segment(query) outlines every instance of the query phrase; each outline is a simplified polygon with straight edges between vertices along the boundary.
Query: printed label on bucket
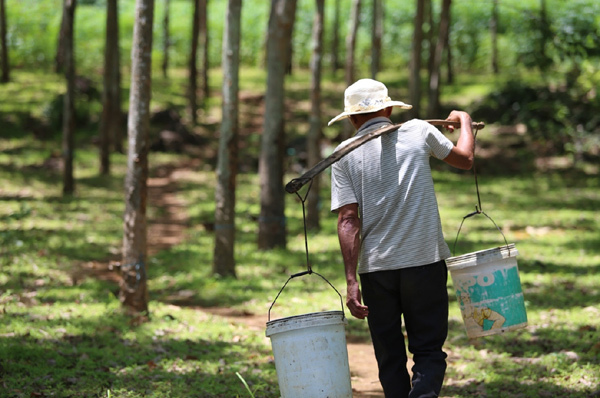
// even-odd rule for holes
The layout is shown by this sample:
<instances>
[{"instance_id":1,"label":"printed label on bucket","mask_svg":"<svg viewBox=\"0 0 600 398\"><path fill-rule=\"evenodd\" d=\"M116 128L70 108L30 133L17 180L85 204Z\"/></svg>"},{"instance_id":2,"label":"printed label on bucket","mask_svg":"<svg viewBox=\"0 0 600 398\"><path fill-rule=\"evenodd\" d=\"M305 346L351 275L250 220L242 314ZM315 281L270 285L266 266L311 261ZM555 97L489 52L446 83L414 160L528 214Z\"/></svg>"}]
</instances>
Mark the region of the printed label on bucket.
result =
<instances>
[{"instance_id":1,"label":"printed label on bucket","mask_svg":"<svg viewBox=\"0 0 600 398\"><path fill-rule=\"evenodd\" d=\"M527 323L527 319L517 266L512 267L474 272L461 272L452 275L458 301L467 331L469 337L483 336L523 326Z\"/></svg>"}]
</instances>

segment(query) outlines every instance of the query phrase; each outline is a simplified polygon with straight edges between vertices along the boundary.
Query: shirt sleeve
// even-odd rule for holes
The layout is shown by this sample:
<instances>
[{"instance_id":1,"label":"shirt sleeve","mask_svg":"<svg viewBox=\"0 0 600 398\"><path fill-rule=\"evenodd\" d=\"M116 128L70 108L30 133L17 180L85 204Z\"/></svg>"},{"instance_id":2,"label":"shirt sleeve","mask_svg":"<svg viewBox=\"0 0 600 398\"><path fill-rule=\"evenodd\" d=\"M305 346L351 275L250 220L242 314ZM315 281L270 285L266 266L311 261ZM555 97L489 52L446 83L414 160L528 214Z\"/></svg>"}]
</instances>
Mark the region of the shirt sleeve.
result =
<instances>
[{"instance_id":1,"label":"shirt sleeve","mask_svg":"<svg viewBox=\"0 0 600 398\"><path fill-rule=\"evenodd\" d=\"M340 161L338 161L332 165L331 182L331 211L336 213L339 208L349 204L358 202L355 195L350 178Z\"/></svg>"},{"instance_id":2,"label":"shirt sleeve","mask_svg":"<svg viewBox=\"0 0 600 398\"><path fill-rule=\"evenodd\" d=\"M441 133L438 129L431 125L432 124L427 123L427 128L425 132L425 140L427 145L430 149L430 153L435 157L441 160L445 159L449 154L454 146L453 142Z\"/></svg>"}]
</instances>

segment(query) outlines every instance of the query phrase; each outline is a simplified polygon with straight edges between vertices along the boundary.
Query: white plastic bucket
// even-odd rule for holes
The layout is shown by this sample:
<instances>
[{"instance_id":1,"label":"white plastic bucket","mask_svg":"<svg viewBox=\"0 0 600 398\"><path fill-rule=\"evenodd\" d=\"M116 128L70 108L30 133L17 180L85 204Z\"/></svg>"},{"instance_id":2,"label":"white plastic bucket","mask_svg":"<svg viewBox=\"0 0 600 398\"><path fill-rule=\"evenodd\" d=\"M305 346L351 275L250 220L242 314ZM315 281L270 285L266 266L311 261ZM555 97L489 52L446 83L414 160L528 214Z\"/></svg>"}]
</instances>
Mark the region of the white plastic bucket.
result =
<instances>
[{"instance_id":1,"label":"white plastic bucket","mask_svg":"<svg viewBox=\"0 0 600 398\"><path fill-rule=\"evenodd\" d=\"M446 263L451 276L468 337L473 338L497 334L527 326L527 317L519 275L516 257L518 252L514 244L475 252L447 259Z\"/></svg>"},{"instance_id":2,"label":"white plastic bucket","mask_svg":"<svg viewBox=\"0 0 600 398\"><path fill-rule=\"evenodd\" d=\"M327 312L312 313L273 320L267 323L266 336L270 337L274 356L280 391L282 398L352 398L352 391L345 332L345 326L347 322L342 311L329 311Z\"/></svg>"}]
</instances>

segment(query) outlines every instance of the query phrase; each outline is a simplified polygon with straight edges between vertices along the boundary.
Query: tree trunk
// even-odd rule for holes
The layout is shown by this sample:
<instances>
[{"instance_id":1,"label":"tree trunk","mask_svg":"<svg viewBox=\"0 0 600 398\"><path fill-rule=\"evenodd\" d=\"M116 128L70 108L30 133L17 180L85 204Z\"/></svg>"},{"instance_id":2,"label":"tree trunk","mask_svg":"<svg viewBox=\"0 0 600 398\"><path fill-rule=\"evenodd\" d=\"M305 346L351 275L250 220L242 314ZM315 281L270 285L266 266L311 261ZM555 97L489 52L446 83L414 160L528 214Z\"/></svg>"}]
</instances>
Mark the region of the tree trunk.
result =
<instances>
[{"instance_id":1,"label":"tree trunk","mask_svg":"<svg viewBox=\"0 0 600 398\"><path fill-rule=\"evenodd\" d=\"M334 7L334 16L332 38L332 69L334 77L337 73L337 71L340 67L339 56L338 58L339 50L339 24L340 4L340 0L335 0Z\"/></svg>"},{"instance_id":2,"label":"tree trunk","mask_svg":"<svg viewBox=\"0 0 600 398\"><path fill-rule=\"evenodd\" d=\"M446 59L447 77L447 81L448 85L453 84L454 80L453 64L452 58L453 60L452 53L452 48L450 42L450 38L448 34L446 37Z\"/></svg>"},{"instance_id":3,"label":"tree trunk","mask_svg":"<svg viewBox=\"0 0 600 398\"><path fill-rule=\"evenodd\" d=\"M65 69L65 45L66 47L65 39L67 32L68 17L64 12L65 8L63 5L63 12L61 22L61 26L59 32L56 55L55 60L55 73L63 73ZM67 1L63 0L63 3Z\"/></svg>"},{"instance_id":4,"label":"tree trunk","mask_svg":"<svg viewBox=\"0 0 600 398\"><path fill-rule=\"evenodd\" d=\"M220 134L217 173L215 223L215 245L213 263L213 273L223 276L235 276L235 258L234 254L235 238L235 226L236 180L238 165L238 107L240 49L242 0L229 0L224 30L222 60L223 77L222 94L222 120Z\"/></svg>"},{"instance_id":5,"label":"tree trunk","mask_svg":"<svg viewBox=\"0 0 600 398\"><path fill-rule=\"evenodd\" d=\"M200 44L202 47L202 63L201 61L202 68L201 79L202 107L205 107L207 98L209 97L209 80L208 76L209 66L209 54L208 49L209 43L208 20L207 16L208 6L208 0L200 0L200 19L199 23L200 27Z\"/></svg>"},{"instance_id":6,"label":"tree trunk","mask_svg":"<svg viewBox=\"0 0 600 398\"><path fill-rule=\"evenodd\" d=\"M347 87L348 86L355 82L355 68L354 62L357 32L359 23L361 0L353 0L352 4L351 15L348 33L346 37L346 68L345 79Z\"/></svg>"},{"instance_id":7,"label":"tree trunk","mask_svg":"<svg viewBox=\"0 0 600 398\"><path fill-rule=\"evenodd\" d=\"M310 126L307 138L308 165L311 167L318 163L321 159L320 150L320 145L322 133L321 126L321 83L322 61L323 36L324 24L324 0L316 0L316 11L314 19L312 36L313 46L313 52L311 62L311 103ZM320 177L318 176L313 179L312 185L307 200L307 216L306 218L307 228L315 230L320 229Z\"/></svg>"},{"instance_id":8,"label":"tree trunk","mask_svg":"<svg viewBox=\"0 0 600 398\"><path fill-rule=\"evenodd\" d=\"M348 33L346 37L346 55L345 76L346 86L349 86L355 82L355 55L356 39L359 23L361 0L353 0L352 4L351 15ZM342 141L348 138L353 134L354 130L352 126L349 122L343 123L342 132Z\"/></svg>"},{"instance_id":9,"label":"tree trunk","mask_svg":"<svg viewBox=\"0 0 600 398\"><path fill-rule=\"evenodd\" d=\"M127 172L125 183L125 199L123 257L121 269L122 276L119 298L124 308L131 313L148 313L147 264L147 222L146 217L150 113L151 88L152 32L154 9L154 0L136 0L135 13L135 21L132 46L131 85L129 103Z\"/></svg>"},{"instance_id":10,"label":"tree trunk","mask_svg":"<svg viewBox=\"0 0 600 398\"><path fill-rule=\"evenodd\" d=\"M1 66L2 74L0 80L0 82L5 83L9 82L10 78L8 51L7 40L7 20L6 13L5 0L0 0L0 50Z\"/></svg>"},{"instance_id":11,"label":"tree trunk","mask_svg":"<svg viewBox=\"0 0 600 398\"><path fill-rule=\"evenodd\" d=\"M102 117L100 125L100 174L107 175L110 173L110 143L114 143L115 148L122 148L122 132L121 119L122 121L120 86L120 55L119 42L118 11L117 0L107 0L106 38L104 56L104 70L103 93L102 97L103 105Z\"/></svg>"},{"instance_id":12,"label":"tree trunk","mask_svg":"<svg viewBox=\"0 0 600 398\"><path fill-rule=\"evenodd\" d=\"M431 75L431 71L433 70L433 61L435 57L436 37L436 24L434 20L434 16L432 0L424 0L424 10L425 16L424 18L427 22L428 28L426 33L424 33L425 39L428 44L427 71L428 79Z\"/></svg>"},{"instance_id":13,"label":"tree trunk","mask_svg":"<svg viewBox=\"0 0 600 398\"><path fill-rule=\"evenodd\" d=\"M199 39L200 23L200 12L201 0L194 0L194 6L192 26L191 48L189 62L188 100L188 111L190 119L193 123L196 123L198 107L197 102L197 55Z\"/></svg>"},{"instance_id":14,"label":"tree trunk","mask_svg":"<svg viewBox=\"0 0 600 398\"><path fill-rule=\"evenodd\" d=\"M271 14L269 20L269 28L267 48L267 87L266 91L264 129L262 138L259 162L259 174L261 190L260 196L261 206L259 220L258 249L270 249L276 247L285 247L287 241L284 206L283 171L283 161L285 146L284 114L285 110L284 100L285 96L284 81L289 49L292 36L293 21L295 17L296 0L272 0Z\"/></svg>"},{"instance_id":15,"label":"tree trunk","mask_svg":"<svg viewBox=\"0 0 600 398\"><path fill-rule=\"evenodd\" d=\"M420 115L421 89L421 83L420 76L423 34L424 6L424 1L420 0L416 0L416 12L414 22L414 28L411 53L409 69L410 69L409 90L410 103L413 107L409 111L410 118L418 118Z\"/></svg>"},{"instance_id":16,"label":"tree trunk","mask_svg":"<svg viewBox=\"0 0 600 398\"><path fill-rule=\"evenodd\" d=\"M440 93L440 73L444 50L449 32L450 18L450 12L451 0L443 0L440 21L439 33L437 41L433 67L432 73L430 78L428 108L428 115L433 118L439 113L440 107L439 97Z\"/></svg>"},{"instance_id":17,"label":"tree trunk","mask_svg":"<svg viewBox=\"0 0 600 398\"><path fill-rule=\"evenodd\" d=\"M65 0L64 4L63 17L65 21L64 52L64 61L66 84L66 92L64 96L63 121L62 150L63 162L64 166L63 173L63 195L68 196L73 194L75 189L75 183L73 174L74 144L75 116L75 70L74 39L74 21L76 4L76 0Z\"/></svg>"},{"instance_id":18,"label":"tree trunk","mask_svg":"<svg viewBox=\"0 0 600 398\"><path fill-rule=\"evenodd\" d=\"M382 0L373 0L373 13L372 36L371 63L371 78L375 80L380 69L381 53L381 44L383 33L383 4Z\"/></svg>"},{"instance_id":19,"label":"tree trunk","mask_svg":"<svg viewBox=\"0 0 600 398\"><path fill-rule=\"evenodd\" d=\"M168 78L169 59L170 37L169 19L170 15L170 0L164 0L164 12L162 24L163 34L163 50L162 69L163 77Z\"/></svg>"},{"instance_id":20,"label":"tree trunk","mask_svg":"<svg viewBox=\"0 0 600 398\"><path fill-rule=\"evenodd\" d=\"M492 53L492 61L491 59L492 66L492 70L495 75L499 73L498 61L497 38L498 13L498 0L493 0L492 9L492 14L490 24L491 41Z\"/></svg>"}]
</instances>

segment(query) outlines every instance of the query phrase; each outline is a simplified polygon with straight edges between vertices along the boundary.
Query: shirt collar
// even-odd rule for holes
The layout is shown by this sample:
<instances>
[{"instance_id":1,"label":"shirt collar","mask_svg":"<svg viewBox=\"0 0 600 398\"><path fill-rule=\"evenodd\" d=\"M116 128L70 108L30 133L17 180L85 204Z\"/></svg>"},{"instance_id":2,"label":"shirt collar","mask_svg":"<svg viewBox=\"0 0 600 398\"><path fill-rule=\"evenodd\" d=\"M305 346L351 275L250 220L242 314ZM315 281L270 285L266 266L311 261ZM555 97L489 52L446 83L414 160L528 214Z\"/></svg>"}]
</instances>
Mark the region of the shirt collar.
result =
<instances>
[{"instance_id":1,"label":"shirt collar","mask_svg":"<svg viewBox=\"0 0 600 398\"><path fill-rule=\"evenodd\" d=\"M386 123L387 124L392 124L391 120L389 118L382 116L378 117L376 117L369 120L362 125L359 129L356 134L356 136L361 135L364 131L365 130L378 124Z\"/></svg>"}]
</instances>

